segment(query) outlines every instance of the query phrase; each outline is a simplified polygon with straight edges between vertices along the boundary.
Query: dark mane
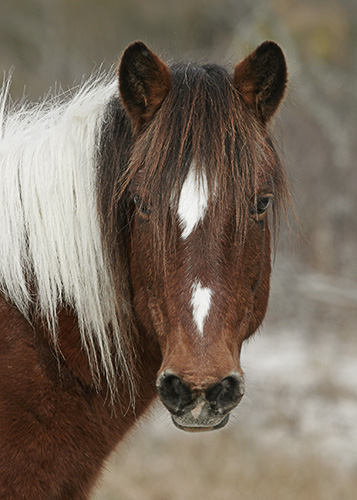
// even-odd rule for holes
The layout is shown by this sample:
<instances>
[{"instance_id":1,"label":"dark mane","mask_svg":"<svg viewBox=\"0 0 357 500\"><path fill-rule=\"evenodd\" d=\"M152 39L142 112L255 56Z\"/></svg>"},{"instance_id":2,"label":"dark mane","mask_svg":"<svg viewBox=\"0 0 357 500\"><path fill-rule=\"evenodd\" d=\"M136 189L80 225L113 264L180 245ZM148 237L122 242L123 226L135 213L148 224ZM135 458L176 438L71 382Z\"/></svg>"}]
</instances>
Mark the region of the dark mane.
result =
<instances>
[{"instance_id":1,"label":"dark mane","mask_svg":"<svg viewBox=\"0 0 357 500\"><path fill-rule=\"evenodd\" d=\"M132 145L132 135L131 126L118 97L113 97L108 106L104 116L98 152L98 168L97 172L98 192L98 208L101 219L101 224L103 235L103 241L106 246L104 250L114 273L117 301L117 312L118 320L121 330L123 347L128 360L128 367L130 374L135 376L134 359L135 355L133 338L135 338L136 329L133 320L127 251L128 219L124 198L118 199L117 193L118 187L118 181L126 170L130 159L130 153Z\"/></svg>"}]
</instances>

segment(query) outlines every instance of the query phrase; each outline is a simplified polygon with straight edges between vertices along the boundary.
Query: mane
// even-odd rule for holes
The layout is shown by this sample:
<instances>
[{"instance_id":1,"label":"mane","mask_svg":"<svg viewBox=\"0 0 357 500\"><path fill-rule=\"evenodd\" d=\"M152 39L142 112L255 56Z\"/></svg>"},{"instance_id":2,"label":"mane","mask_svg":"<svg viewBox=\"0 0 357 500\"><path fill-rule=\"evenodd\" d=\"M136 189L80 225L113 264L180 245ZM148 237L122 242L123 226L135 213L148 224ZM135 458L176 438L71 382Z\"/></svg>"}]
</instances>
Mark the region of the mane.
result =
<instances>
[{"instance_id":1,"label":"mane","mask_svg":"<svg viewBox=\"0 0 357 500\"><path fill-rule=\"evenodd\" d=\"M111 76L94 77L71 92L55 96L48 96L44 101L31 105L27 103L11 104L9 97L10 79L3 84L0 100L0 168L1 172L0 203L2 214L0 221L0 285L2 293L31 321L33 311L42 318L49 328L55 347L58 335L57 314L62 307L71 309L77 314L83 347L87 353L94 379L98 385L101 374L105 376L111 390L115 390L118 367L129 376L128 358L125 351L125 333L122 328L111 268L102 247L101 221L98 215L97 196L98 141L106 106L116 92L117 84ZM113 362L113 352L118 356Z\"/></svg>"}]
</instances>

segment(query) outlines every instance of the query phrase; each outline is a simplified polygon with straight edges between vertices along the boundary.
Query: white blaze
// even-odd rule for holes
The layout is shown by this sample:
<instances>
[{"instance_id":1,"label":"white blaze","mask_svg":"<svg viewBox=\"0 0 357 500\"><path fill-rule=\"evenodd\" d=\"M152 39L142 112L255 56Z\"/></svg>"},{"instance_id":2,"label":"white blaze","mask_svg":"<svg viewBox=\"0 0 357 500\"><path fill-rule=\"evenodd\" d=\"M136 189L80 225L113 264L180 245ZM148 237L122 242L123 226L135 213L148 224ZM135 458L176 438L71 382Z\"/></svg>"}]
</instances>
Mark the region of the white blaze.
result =
<instances>
[{"instance_id":1,"label":"white blaze","mask_svg":"<svg viewBox=\"0 0 357 500\"><path fill-rule=\"evenodd\" d=\"M192 294L191 303L193 310L193 318L202 337L203 335L203 329L205 321L209 313L210 307L211 306L212 290L207 287L203 287L199 281L196 281L192 287Z\"/></svg>"},{"instance_id":2,"label":"white blaze","mask_svg":"<svg viewBox=\"0 0 357 500\"><path fill-rule=\"evenodd\" d=\"M199 178L196 174L196 171L194 163L191 166L183 185L182 188L178 205L178 214L182 230L182 238L186 239L197 225L204 217L207 209L208 199L207 178L202 174Z\"/></svg>"}]
</instances>

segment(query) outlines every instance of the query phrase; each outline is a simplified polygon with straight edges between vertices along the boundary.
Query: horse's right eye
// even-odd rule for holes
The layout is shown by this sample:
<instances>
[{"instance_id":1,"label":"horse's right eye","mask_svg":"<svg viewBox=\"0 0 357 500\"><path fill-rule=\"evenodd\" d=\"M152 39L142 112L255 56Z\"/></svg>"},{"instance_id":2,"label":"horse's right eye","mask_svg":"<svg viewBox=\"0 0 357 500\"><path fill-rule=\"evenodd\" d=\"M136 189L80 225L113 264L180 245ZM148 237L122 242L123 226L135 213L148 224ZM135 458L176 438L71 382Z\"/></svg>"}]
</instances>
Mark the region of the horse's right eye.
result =
<instances>
[{"instance_id":1,"label":"horse's right eye","mask_svg":"<svg viewBox=\"0 0 357 500\"><path fill-rule=\"evenodd\" d=\"M138 194L135 194L133 198L134 203L136 206L139 213L146 216L149 216L151 212L151 207L142 200Z\"/></svg>"}]
</instances>

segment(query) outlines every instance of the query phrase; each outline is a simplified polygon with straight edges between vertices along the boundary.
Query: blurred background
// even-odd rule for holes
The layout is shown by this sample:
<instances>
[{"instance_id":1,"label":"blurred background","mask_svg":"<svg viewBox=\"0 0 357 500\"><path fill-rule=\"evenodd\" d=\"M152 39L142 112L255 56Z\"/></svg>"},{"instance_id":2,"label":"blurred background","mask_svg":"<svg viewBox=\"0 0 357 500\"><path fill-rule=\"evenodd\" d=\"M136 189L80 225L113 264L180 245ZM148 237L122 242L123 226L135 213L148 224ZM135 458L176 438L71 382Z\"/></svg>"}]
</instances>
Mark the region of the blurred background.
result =
<instances>
[{"instance_id":1,"label":"blurred background","mask_svg":"<svg viewBox=\"0 0 357 500\"><path fill-rule=\"evenodd\" d=\"M232 67L265 39L273 39L282 46L288 62L290 81L287 98L273 126L288 173L301 231L292 216L292 228L282 228L273 274L270 308L264 325L243 350L242 361L247 380L247 393L228 428L212 434L188 435L174 429L167 414L158 406L128 439L111 461L94 498L104 500L198 500L325 499L353 500L357 490L357 197L356 139L357 119L357 0L160 0L0 0L0 66L5 74L13 68L12 98L18 100L23 94L36 101L51 90L67 89L101 67L105 70L116 64L125 46L136 39L144 40L165 59L187 59L222 63Z\"/></svg>"}]
</instances>

